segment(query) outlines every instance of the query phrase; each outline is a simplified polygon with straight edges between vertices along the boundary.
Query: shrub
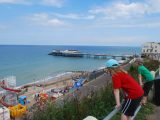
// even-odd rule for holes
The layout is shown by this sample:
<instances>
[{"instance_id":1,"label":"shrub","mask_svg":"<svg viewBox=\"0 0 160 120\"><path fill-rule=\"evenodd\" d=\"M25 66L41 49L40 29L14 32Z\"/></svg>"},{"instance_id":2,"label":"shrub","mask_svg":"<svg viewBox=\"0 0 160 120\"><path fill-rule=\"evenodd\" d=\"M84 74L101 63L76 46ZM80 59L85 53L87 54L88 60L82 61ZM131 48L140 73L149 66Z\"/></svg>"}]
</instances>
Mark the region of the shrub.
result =
<instances>
[{"instance_id":1,"label":"shrub","mask_svg":"<svg viewBox=\"0 0 160 120\"><path fill-rule=\"evenodd\" d=\"M93 92L89 95L80 100L78 97L76 97L70 101L63 101L63 105L56 104L51 102L47 103L46 107L42 110L38 109L32 114L33 116L33 120L72 120L81 120L88 116L89 115L93 116L99 119L103 119L108 113L112 111L113 107L114 106L115 106L114 96L112 92L112 85L107 86L107 87L100 90L96 92Z\"/></svg>"}]
</instances>

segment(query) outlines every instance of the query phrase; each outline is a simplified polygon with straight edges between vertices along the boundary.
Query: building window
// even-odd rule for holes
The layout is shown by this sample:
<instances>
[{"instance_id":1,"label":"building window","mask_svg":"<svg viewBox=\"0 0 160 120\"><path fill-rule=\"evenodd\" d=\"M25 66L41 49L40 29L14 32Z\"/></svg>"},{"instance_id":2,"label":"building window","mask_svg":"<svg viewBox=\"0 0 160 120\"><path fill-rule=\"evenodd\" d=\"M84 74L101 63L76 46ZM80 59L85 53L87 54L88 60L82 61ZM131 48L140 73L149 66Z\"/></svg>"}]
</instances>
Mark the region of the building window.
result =
<instances>
[{"instance_id":1,"label":"building window","mask_svg":"<svg viewBox=\"0 0 160 120\"><path fill-rule=\"evenodd\" d=\"M143 48L149 48L149 46L143 46Z\"/></svg>"},{"instance_id":2,"label":"building window","mask_svg":"<svg viewBox=\"0 0 160 120\"><path fill-rule=\"evenodd\" d=\"M145 50L142 51L145 53Z\"/></svg>"},{"instance_id":3,"label":"building window","mask_svg":"<svg viewBox=\"0 0 160 120\"><path fill-rule=\"evenodd\" d=\"M157 52L157 50L154 51Z\"/></svg>"},{"instance_id":4,"label":"building window","mask_svg":"<svg viewBox=\"0 0 160 120\"><path fill-rule=\"evenodd\" d=\"M154 47L157 48L157 46Z\"/></svg>"}]
</instances>

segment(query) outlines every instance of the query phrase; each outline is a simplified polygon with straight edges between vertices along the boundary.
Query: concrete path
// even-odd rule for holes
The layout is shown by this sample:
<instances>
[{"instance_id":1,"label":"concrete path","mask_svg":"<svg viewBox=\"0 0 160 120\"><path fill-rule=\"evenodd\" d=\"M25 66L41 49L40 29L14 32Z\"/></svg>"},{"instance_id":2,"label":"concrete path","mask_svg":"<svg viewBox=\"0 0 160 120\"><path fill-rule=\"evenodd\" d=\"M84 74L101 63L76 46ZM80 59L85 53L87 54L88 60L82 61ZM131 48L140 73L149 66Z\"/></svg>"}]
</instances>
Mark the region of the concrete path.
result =
<instances>
[{"instance_id":1,"label":"concrete path","mask_svg":"<svg viewBox=\"0 0 160 120\"><path fill-rule=\"evenodd\" d=\"M160 120L160 106L156 107L155 106L155 110L154 114L148 116L147 119L148 120Z\"/></svg>"}]
</instances>

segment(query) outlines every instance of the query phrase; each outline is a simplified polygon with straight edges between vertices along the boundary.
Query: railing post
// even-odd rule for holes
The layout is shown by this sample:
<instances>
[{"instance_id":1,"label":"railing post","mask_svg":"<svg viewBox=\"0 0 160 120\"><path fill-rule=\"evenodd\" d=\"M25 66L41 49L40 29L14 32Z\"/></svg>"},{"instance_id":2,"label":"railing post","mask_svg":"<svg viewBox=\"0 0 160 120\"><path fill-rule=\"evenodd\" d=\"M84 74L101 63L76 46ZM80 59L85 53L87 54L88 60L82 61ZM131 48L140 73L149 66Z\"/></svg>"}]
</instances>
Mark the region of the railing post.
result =
<instances>
[{"instance_id":1,"label":"railing post","mask_svg":"<svg viewBox=\"0 0 160 120\"><path fill-rule=\"evenodd\" d=\"M160 64L159 67L159 74L158 74L160 77Z\"/></svg>"}]
</instances>

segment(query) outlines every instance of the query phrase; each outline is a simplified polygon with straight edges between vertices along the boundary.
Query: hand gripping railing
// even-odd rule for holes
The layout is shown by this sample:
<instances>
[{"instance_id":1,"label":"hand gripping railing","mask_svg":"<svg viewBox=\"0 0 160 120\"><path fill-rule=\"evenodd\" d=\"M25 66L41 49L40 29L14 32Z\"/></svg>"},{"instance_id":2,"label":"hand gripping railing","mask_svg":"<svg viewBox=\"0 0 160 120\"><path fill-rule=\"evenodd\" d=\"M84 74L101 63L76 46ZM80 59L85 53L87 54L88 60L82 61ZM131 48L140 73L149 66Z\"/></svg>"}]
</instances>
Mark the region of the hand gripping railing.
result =
<instances>
[{"instance_id":1,"label":"hand gripping railing","mask_svg":"<svg viewBox=\"0 0 160 120\"><path fill-rule=\"evenodd\" d=\"M102 120L111 120L112 117L116 115L119 111L119 109L115 108L112 112L107 115L109 116L107 116ZM141 108L141 105L139 105L135 112L134 116L130 119L133 120L134 120L134 119Z\"/></svg>"}]
</instances>

